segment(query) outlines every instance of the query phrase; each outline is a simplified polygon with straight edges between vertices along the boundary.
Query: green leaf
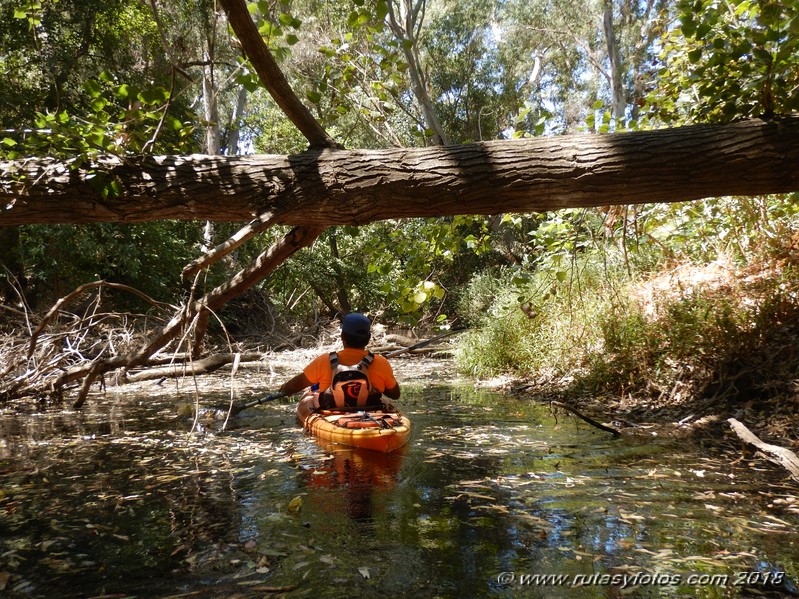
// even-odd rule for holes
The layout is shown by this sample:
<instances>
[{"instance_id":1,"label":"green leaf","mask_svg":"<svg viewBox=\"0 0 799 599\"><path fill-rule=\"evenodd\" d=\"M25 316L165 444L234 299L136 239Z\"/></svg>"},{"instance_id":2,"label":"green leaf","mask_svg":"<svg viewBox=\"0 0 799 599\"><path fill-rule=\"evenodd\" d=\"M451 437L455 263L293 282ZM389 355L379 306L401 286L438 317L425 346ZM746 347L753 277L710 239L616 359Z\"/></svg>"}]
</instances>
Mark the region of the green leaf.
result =
<instances>
[{"instance_id":1,"label":"green leaf","mask_svg":"<svg viewBox=\"0 0 799 599\"><path fill-rule=\"evenodd\" d=\"M177 118L172 116L168 116L166 120L172 130L177 131L183 129L184 125L181 120Z\"/></svg>"},{"instance_id":2,"label":"green leaf","mask_svg":"<svg viewBox=\"0 0 799 599\"><path fill-rule=\"evenodd\" d=\"M85 90L93 97L96 97L100 95L102 91L100 84L96 80L90 79L85 81L83 85Z\"/></svg>"},{"instance_id":3,"label":"green leaf","mask_svg":"<svg viewBox=\"0 0 799 599\"><path fill-rule=\"evenodd\" d=\"M764 64L769 65L773 63L773 57L771 53L766 50L762 48L756 48L753 53L755 58L760 62Z\"/></svg>"},{"instance_id":4,"label":"green leaf","mask_svg":"<svg viewBox=\"0 0 799 599\"><path fill-rule=\"evenodd\" d=\"M308 90L307 92L306 90L306 96L312 103L317 104L321 101L322 97L320 93L316 91L312 90Z\"/></svg>"},{"instance_id":5,"label":"green leaf","mask_svg":"<svg viewBox=\"0 0 799 599\"><path fill-rule=\"evenodd\" d=\"M690 14L682 14L681 17L681 29L683 33L686 37L692 37L696 31L696 25L693 20L693 16Z\"/></svg>"},{"instance_id":6,"label":"green leaf","mask_svg":"<svg viewBox=\"0 0 799 599\"><path fill-rule=\"evenodd\" d=\"M99 112L103 110L107 104L107 102L104 98L98 97L93 100L90 104L91 108L96 112Z\"/></svg>"},{"instance_id":7,"label":"green leaf","mask_svg":"<svg viewBox=\"0 0 799 599\"><path fill-rule=\"evenodd\" d=\"M764 25L770 27L778 24L781 16L782 10L781 6L775 2L763 3L758 20Z\"/></svg>"},{"instance_id":8,"label":"green leaf","mask_svg":"<svg viewBox=\"0 0 799 599\"><path fill-rule=\"evenodd\" d=\"M387 0L378 0L375 10L376 10L376 20L383 21L388 14L388 4Z\"/></svg>"},{"instance_id":9,"label":"green leaf","mask_svg":"<svg viewBox=\"0 0 799 599\"><path fill-rule=\"evenodd\" d=\"M136 97L145 104L150 105L160 104L165 102L169 99L170 93L166 88L158 86L140 92Z\"/></svg>"},{"instance_id":10,"label":"green leaf","mask_svg":"<svg viewBox=\"0 0 799 599\"><path fill-rule=\"evenodd\" d=\"M689 61L694 64L698 63L702 56L703 51L702 48L697 48L687 53Z\"/></svg>"},{"instance_id":11,"label":"green leaf","mask_svg":"<svg viewBox=\"0 0 799 599\"><path fill-rule=\"evenodd\" d=\"M134 87L128 84L121 84L117 89L116 94L119 98L123 99L127 99L132 96L136 96L136 91Z\"/></svg>"}]
</instances>

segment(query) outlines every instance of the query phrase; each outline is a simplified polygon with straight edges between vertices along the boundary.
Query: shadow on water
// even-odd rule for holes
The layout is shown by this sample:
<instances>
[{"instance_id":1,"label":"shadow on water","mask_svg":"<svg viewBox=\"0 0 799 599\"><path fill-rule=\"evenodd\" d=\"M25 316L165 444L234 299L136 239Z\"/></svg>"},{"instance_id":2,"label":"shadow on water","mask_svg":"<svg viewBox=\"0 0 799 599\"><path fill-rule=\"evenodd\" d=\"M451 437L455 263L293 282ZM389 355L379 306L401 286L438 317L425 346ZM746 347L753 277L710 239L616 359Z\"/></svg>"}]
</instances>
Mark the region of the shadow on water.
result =
<instances>
[{"instance_id":1,"label":"shadow on water","mask_svg":"<svg viewBox=\"0 0 799 599\"><path fill-rule=\"evenodd\" d=\"M80 413L4 414L0 422L0 586L10 597L184 596L392 597L740 597L746 584L769 597L791 596L799 562L799 502L796 485L779 482L780 473L753 470L750 463L681 443L651 438L613 438L565 415L557 419L543 406L464 387L407 387L401 404L414 422L414 439L400 452L387 455L318 443L298 429L290 401L243 412L232 430L189 435L190 424L174 416L168 401L123 395Z\"/></svg>"}]
</instances>

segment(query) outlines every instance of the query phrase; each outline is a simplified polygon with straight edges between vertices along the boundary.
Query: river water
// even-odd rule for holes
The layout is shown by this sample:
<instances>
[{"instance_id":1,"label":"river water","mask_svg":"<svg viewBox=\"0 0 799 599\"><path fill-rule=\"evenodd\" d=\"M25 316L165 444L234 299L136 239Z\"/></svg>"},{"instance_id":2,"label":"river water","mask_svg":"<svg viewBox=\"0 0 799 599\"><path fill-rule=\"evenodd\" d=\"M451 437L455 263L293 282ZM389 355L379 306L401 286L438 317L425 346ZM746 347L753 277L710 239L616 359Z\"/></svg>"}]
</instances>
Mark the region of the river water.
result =
<instances>
[{"instance_id":1,"label":"river water","mask_svg":"<svg viewBox=\"0 0 799 599\"><path fill-rule=\"evenodd\" d=\"M198 426L174 410L176 396L201 397L202 406L225 404L231 393L223 379L211 390L149 383L96 396L81 413L59 410L2 413L0 436L0 595L11 597L454 597L719 597L799 595L799 487L775 468L737 452L650 436L616 439L565 414L554 415L546 405L477 389L431 369L421 378L403 377L402 407L415 424L413 438L403 452L387 455L319 444L296 426L293 402L284 400L244 411L223 430L218 422ZM232 386L236 401L250 400L265 380L261 374Z\"/></svg>"}]
</instances>

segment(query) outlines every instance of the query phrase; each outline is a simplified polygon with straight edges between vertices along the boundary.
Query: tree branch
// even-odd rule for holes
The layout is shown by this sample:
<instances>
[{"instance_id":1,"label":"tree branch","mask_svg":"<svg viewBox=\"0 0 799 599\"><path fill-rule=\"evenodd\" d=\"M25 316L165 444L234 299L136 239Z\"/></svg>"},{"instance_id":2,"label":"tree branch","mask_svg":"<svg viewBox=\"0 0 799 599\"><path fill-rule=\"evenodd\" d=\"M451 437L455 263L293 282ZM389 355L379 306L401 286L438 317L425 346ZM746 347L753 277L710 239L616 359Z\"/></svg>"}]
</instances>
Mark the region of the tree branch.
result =
<instances>
[{"instance_id":1,"label":"tree branch","mask_svg":"<svg viewBox=\"0 0 799 599\"><path fill-rule=\"evenodd\" d=\"M216 262L235 250L257 234L271 227L274 222L274 215L270 212L261 215L239 230L226 241L216 246L197 259L193 261L185 267L182 272L183 278L187 278Z\"/></svg>"},{"instance_id":2,"label":"tree branch","mask_svg":"<svg viewBox=\"0 0 799 599\"><path fill-rule=\"evenodd\" d=\"M337 144L314 118L308 109L297 97L269 51L249 13L244 0L219 0L228 16L229 22L240 42L244 52L249 59L267 90L284 113L306 138L309 142L311 148L336 148Z\"/></svg>"}]
</instances>

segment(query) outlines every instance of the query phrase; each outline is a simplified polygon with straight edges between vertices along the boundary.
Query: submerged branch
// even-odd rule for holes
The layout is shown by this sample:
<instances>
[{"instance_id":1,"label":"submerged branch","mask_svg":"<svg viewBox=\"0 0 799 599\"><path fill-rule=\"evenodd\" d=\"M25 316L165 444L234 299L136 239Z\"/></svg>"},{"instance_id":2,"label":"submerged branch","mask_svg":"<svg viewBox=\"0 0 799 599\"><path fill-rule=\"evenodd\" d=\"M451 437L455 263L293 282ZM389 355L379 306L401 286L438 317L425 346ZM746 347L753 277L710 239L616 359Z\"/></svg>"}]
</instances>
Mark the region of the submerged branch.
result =
<instances>
[{"instance_id":1,"label":"submerged branch","mask_svg":"<svg viewBox=\"0 0 799 599\"><path fill-rule=\"evenodd\" d=\"M775 445L766 443L761 440L743 424L734 418L729 418L727 421L730 425L735 433L742 441L755 447L761 451L769 461L785 468L790 472L795 481L799 481L799 457L793 452L785 448Z\"/></svg>"},{"instance_id":2,"label":"submerged branch","mask_svg":"<svg viewBox=\"0 0 799 599\"><path fill-rule=\"evenodd\" d=\"M550 405L567 410L584 421L599 429L610 433L616 437L621 436L622 433L616 429L602 424L583 414L574 408L564 403L556 401L552 401Z\"/></svg>"}]
</instances>

